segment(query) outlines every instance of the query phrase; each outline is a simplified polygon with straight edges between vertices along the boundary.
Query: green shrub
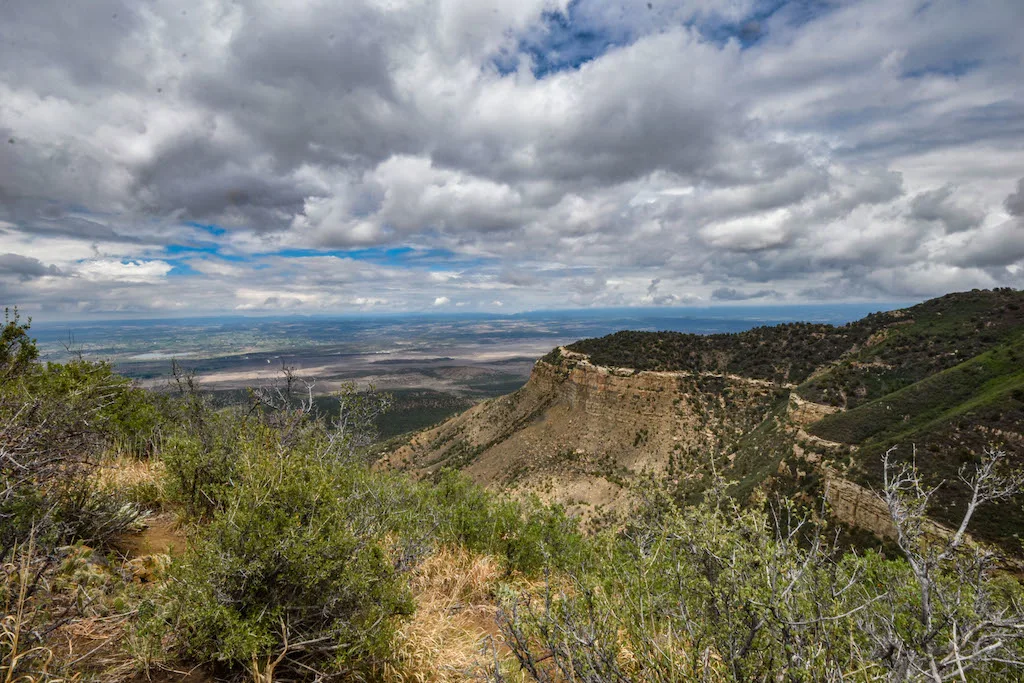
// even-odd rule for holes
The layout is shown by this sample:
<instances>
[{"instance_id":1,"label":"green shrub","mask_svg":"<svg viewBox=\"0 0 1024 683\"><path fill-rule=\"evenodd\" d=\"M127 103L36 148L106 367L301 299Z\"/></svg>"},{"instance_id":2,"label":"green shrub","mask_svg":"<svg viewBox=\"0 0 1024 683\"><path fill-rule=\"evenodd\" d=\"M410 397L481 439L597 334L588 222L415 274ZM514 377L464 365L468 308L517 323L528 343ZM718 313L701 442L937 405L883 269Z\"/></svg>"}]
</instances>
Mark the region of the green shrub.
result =
<instances>
[{"instance_id":1,"label":"green shrub","mask_svg":"<svg viewBox=\"0 0 1024 683\"><path fill-rule=\"evenodd\" d=\"M168 501L179 506L186 515L198 519L206 518L224 505L237 467L236 436L225 432L205 442L198 436L183 429L171 434L165 441L161 449L161 456L165 465L165 480L164 493Z\"/></svg>"},{"instance_id":2,"label":"green shrub","mask_svg":"<svg viewBox=\"0 0 1024 683\"><path fill-rule=\"evenodd\" d=\"M229 498L176 566L166 596L171 608L169 625L182 652L199 661L219 661L235 668L245 667L265 674L281 656L280 666L294 671L304 666L340 672L369 669L386 658L396 619L411 613L413 607L407 582L397 569L399 548L387 537L389 511L367 505L374 492L371 478L365 468L325 461L308 451L269 452L250 447L241 451L236 479Z\"/></svg>"},{"instance_id":3,"label":"green shrub","mask_svg":"<svg viewBox=\"0 0 1024 683\"><path fill-rule=\"evenodd\" d=\"M771 511L740 507L725 498L721 483L700 504L679 510L664 496L652 495L632 516L623 533L601 535L594 540L593 564L589 568L547 575L543 594L503 592L498 620L506 642L530 680L711 681L802 681L849 680L853 671L867 680L932 680L929 662L942 674L933 680L960 680L956 653L972 653L962 664L970 680L1019 681L1023 590L1016 578L995 574L986 552L963 551L940 556L941 545L910 527L911 545L922 544L930 563L928 589L933 601L928 619L922 617L924 592L909 562L870 552L863 555L843 551L826 530L782 506Z\"/></svg>"},{"instance_id":4,"label":"green shrub","mask_svg":"<svg viewBox=\"0 0 1024 683\"><path fill-rule=\"evenodd\" d=\"M5 454L0 460L0 535L0 560L33 529L40 548L77 540L102 542L131 526L139 512L122 501L110 500L96 489L91 476L117 422L116 407L131 389L129 381L113 373L109 365L78 360L65 364L38 364L34 341L27 335L28 325L19 323L16 312L12 319L9 315L0 338L0 438ZM130 404L123 403L124 414L130 414Z\"/></svg>"},{"instance_id":5,"label":"green shrub","mask_svg":"<svg viewBox=\"0 0 1024 683\"><path fill-rule=\"evenodd\" d=\"M446 471L435 486L424 488L429 510L437 523L437 536L441 542L459 544L475 552L492 554L505 559L508 570L534 574L550 564L559 567L576 566L584 561L585 546L575 521L569 518L562 507L547 507L535 499L519 502L497 496L472 483L468 478L454 471Z\"/></svg>"}]
</instances>

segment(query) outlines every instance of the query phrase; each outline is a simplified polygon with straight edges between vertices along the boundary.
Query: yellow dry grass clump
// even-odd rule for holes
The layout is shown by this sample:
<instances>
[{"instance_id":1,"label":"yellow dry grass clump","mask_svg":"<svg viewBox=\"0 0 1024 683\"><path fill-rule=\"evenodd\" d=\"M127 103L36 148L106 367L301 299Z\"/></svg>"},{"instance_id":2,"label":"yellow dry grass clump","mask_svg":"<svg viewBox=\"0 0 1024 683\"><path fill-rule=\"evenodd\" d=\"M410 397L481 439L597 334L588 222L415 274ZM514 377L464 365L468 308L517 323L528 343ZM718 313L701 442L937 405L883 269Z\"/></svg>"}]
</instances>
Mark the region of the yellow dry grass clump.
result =
<instances>
[{"instance_id":1,"label":"yellow dry grass clump","mask_svg":"<svg viewBox=\"0 0 1024 683\"><path fill-rule=\"evenodd\" d=\"M391 683L431 682L446 683L475 678L489 662L493 664L496 647L499 657L508 658L507 649L503 647L495 619L496 610L495 597L502 571L498 561L489 556L474 554L460 548L442 548L418 567L412 584L418 608L412 618L399 629L395 661L385 672L385 679Z\"/></svg>"},{"instance_id":2,"label":"yellow dry grass clump","mask_svg":"<svg viewBox=\"0 0 1024 683\"><path fill-rule=\"evenodd\" d=\"M133 501L139 503L157 506L162 502L162 483L164 468L164 464L159 458L139 459L126 454L110 453L103 459L93 475L94 481L98 488L105 491L115 491Z\"/></svg>"}]
</instances>

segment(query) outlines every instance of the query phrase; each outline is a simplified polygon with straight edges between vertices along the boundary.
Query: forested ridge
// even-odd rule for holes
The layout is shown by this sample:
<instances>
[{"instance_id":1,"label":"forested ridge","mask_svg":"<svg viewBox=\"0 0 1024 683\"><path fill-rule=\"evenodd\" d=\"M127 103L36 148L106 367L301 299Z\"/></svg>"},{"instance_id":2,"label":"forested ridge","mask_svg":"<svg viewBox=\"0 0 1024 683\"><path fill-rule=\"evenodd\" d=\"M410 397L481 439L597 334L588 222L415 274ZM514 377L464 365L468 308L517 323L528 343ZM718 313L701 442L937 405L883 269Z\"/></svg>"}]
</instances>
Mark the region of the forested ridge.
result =
<instances>
[{"instance_id":1,"label":"forested ridge","mask_svg":"<svg viewBox=\"0 0 1024 683\"><path fill-rule=\"evenodd\" d=\"M909 382L968 359L1024 328L1024 293L1010 289L949 294L904 310L876 313L842 326L808 323L792 323L760 327L745 332L704 335L670 332L621 331L605 337L580 341L566 347L572 351L587 354L593 363L606 366L661 371L723 372L786 383L804 383L814 371L834 362L868 363L875 362L889 364L893 382ZM855 372L841 377L837 372L830 375L831 382L810 383L804 390L817 396L837 396L839 390L860 386Z\"/></svg>"}]
</instances>

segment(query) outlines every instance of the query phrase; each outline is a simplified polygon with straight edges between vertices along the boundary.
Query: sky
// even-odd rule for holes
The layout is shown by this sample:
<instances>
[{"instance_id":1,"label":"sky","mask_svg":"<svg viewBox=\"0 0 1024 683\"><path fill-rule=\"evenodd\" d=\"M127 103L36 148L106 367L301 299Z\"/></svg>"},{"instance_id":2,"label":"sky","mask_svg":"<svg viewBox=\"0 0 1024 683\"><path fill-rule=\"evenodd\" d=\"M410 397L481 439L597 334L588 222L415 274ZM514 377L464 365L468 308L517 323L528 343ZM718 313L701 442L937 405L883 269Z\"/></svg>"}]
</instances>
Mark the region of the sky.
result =
<instances>
[{"instance_id":1,"label":"sky","mask_svg":"<svg viewBox=\"0 0 1024 683\"><path fill-rule=\"evenodd\" d=\"M1024 287L1024 7L1020 0L867 0L851 2L758 0L330 0L7 0L0 5L0 300L42 320L232 314L513 311L555 308L915 300L971 288Z\"/></svg>"}]
</instances>

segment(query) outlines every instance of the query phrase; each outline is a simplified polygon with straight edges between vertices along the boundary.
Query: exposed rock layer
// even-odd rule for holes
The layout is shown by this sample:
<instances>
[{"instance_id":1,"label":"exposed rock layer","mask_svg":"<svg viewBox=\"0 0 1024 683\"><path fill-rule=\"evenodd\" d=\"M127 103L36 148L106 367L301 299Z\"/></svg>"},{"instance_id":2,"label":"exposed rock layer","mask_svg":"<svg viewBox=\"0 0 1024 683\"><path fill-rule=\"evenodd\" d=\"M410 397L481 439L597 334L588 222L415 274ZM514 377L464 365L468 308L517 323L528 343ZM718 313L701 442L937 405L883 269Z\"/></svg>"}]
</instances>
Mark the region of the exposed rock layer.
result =
<instances>
[{"instance_id":1,"label":"exposed rock layer","mask_svg":"<svg viewBox=\"0 0 1024 683\"><path fill-rule=\"evenodd\" d=\"M578 354L565 353L559 363L538 362L527 384L517 392L481 404L435 428L419 434L389 457L390 464L429 476L448 466L461 469L481 483L531 489L546 499L586 508L619 503L624 497L623 481L647 470L663 476L672 460L682 478L697 470L691 461L721 450L725 442L739 437L762 422L788 391L770 382L722 375L636 371L595 366Z\"/></svg>"}]
</instances>

